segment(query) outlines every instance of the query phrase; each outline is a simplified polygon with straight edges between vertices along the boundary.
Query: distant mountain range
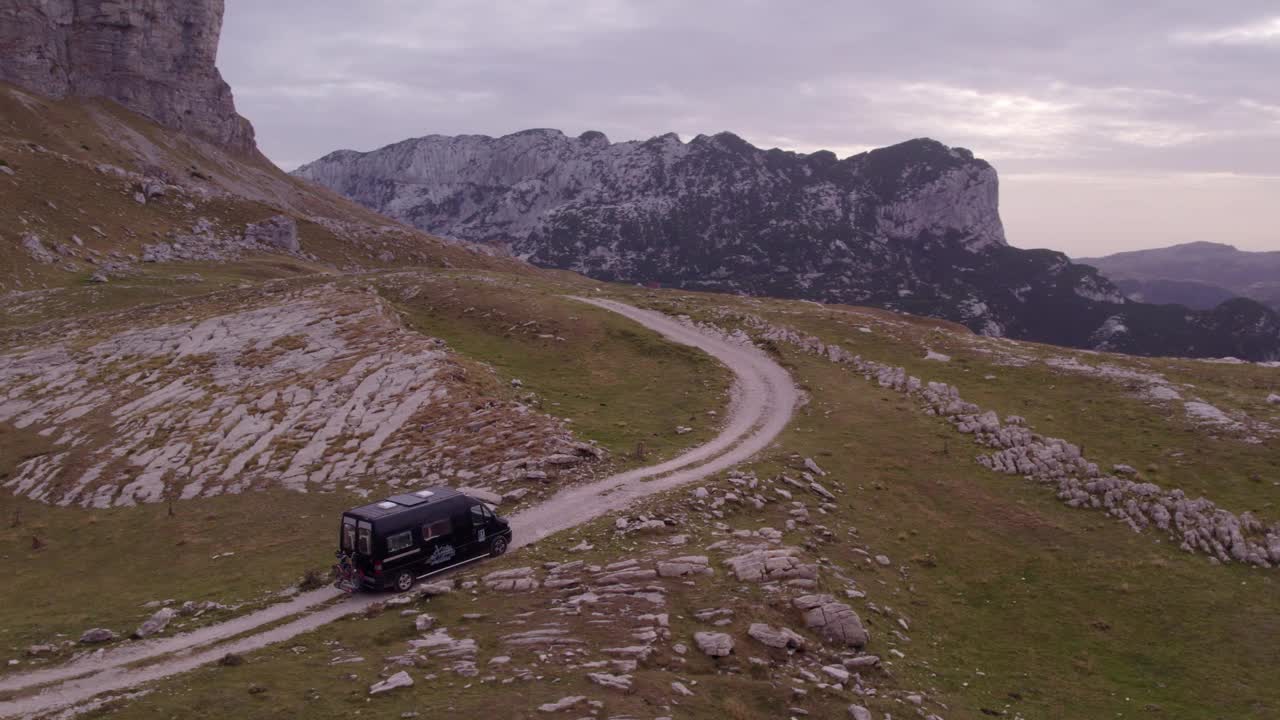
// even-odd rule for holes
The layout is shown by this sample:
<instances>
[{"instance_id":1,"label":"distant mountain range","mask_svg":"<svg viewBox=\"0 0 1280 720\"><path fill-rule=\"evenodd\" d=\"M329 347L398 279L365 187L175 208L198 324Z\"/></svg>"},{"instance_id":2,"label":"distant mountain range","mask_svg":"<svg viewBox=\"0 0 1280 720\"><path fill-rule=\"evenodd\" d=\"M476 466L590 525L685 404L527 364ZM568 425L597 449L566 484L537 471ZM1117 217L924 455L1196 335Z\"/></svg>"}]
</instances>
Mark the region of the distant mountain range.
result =
<instances>
[{"instance_id":1,"label":"distant mountain range","mask_svg":"<svg viewBox=\"0 0 1280 720\"><path fill-rule=\"evenodd\" d=\"M1074 264L1062 253L1008 247L999 213L996 169L967 150L922 138L840 159L827 150L809 154L759 149L733 134L700 135L685 143L672 133L643 141L612 143L599 131L570 137L556 130L529 130L501 137L435 135L403 141L371 152L337 151L296 170L297 176L325 186L378 211L442 236L503 246L536 265L574 270L602 280L654 283L684 288L877 306L954 320L984 334L1140 354L1280 358L1280 316L1255 302L1238 299L1202 312L1133 302L1091 266Z\"/></svg>"},{"instance_id":2,"label":"distant mountain range","mask_svg":"<svg viewBox=\"0 0 1280 720\"><path fill-rule=\"evenodd\" d=\"M1163 248L1120 253L1098 258L1081 258L1075 261L1094 266L1110 279L1131 299L1151 303L1178 303L1194 309L1208 309L1232 297L1250 297L1280 312L1280 251L1262 252L1241 251L1230 245L1210 242L1195 242Z\"/></svg>"}]
</instances>

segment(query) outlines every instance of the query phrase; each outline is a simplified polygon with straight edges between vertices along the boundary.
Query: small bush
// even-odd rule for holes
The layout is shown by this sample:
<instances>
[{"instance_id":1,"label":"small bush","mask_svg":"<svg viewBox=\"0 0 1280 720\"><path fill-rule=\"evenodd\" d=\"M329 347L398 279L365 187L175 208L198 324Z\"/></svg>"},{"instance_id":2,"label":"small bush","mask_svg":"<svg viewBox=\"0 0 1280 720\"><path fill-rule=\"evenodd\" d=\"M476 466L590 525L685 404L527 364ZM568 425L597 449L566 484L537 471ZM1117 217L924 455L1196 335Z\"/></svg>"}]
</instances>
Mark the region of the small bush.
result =
<instances>
[{"instance_id":1,"label":"small bush","mask_svg":"<svg viewBox=\"0 0 1280 720\"><path fill-rule=\"evenodd\" d=\"M234 653L228 653L219 659L218 664L227 667L233 667L242 665L245 661L242 655Z\"/></svg>"},{"instance_id":2,"label":"small bush","mask_svg":"<svg viewBox=\"0 0 1280 720\"><path fill-rule=\"evenodd\" d=\"M380 602L376 602L367 606L364 611L363 614L366 619L372 619L381 615L385 609L385 603Z\"/></svg>"},{"instance_id":3,"label":"small bush","mask_svg":"<svg viewBox=\"0 0 1280 720\"><path fill-rule=\"evenodd\" d=\"M299 588L304 591L314 590L328 584L328 578L326 574L323 570L316 568L311 568L306 570L299 584Z\"/></svg>"}]
</instances>

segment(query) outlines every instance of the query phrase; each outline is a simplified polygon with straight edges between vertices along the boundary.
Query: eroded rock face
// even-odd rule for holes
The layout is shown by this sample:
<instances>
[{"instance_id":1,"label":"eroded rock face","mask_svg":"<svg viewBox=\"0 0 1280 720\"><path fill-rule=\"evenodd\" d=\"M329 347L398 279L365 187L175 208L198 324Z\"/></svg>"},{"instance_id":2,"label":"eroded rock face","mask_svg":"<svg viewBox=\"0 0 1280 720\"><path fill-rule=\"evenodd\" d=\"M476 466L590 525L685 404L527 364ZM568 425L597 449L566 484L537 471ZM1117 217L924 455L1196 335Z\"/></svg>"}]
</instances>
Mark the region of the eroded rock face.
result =
<instances>
[{"instance_id":1,"label":"eroded rock face","mask_svg":"<svg viewBox=\"0 0 1280 720\"><path fill-rule=\"evenodd\" d=\"M256 152L252 125L236 113L231 92L214 65L224 9L223 0L186 0L177 4L160 0L0 0L0 79L49 97L79 96L108 98L165 126L190 133L237 152Z\"/></svg>"}]
</instances>

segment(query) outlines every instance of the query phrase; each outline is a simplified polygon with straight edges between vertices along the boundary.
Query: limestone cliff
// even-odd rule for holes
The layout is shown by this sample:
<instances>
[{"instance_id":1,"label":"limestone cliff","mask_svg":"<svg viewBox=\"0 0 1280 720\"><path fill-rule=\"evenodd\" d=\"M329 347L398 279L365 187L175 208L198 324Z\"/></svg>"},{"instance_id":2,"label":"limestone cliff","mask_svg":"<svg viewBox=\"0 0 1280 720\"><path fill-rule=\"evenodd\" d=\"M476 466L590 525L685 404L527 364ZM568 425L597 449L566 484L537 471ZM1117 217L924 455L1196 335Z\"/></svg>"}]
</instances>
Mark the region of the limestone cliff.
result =
<instances>
[{"instance_id":1,"label":"limestone cliff","mask_svg":"<svg viewBox=\"0 0 1280 720\"><path fill-rule=\"evenodd\" d=\"M256 151L252 125L235 112L231 91L214 66L224 7L223 0L33 0L0 0L0 81L11 82L36 93L55 98L70 96L108 98L169 128L184 131L241 154Z\"/></svg>"}]
</instances>

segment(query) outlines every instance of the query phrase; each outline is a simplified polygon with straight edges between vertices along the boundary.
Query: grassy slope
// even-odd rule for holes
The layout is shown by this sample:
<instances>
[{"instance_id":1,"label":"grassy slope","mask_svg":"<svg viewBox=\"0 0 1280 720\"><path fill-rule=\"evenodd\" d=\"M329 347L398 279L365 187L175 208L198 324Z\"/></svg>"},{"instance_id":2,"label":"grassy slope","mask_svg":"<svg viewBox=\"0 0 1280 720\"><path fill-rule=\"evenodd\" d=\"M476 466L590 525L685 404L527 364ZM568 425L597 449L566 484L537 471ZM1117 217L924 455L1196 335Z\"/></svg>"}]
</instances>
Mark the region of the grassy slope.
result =
<instances>
[{"instance_id":1,"label":"grassy slope","mask_svg":"<svg viewBox=\"0 0 1280 720\"><path fill-rule=\"evenodd\" d=\"M129 631L145 617L144 601L167 598L245 602L295 582L308 568L326 568L331 561L333 517L358 500L345 494L272 493L177 502L175 518L160 506L93 511L50 507L0 494L0 575L10 580L0 584L0 650L18 658L28 644L48 641L60 632L75 637L92 625ZM464 357L493 365L497 378L476 377L486 392L517 394L508 381L515 376L540 397L543 412L570 418L579 437L598 441L618 453L613 468L640 463L627 455L641 439L649 449L647 462L702 441L716 430L705 411L723 409L728 373L709 359L601 311L520 283L517 276L499 276L499 284L479 283L460 276L430 274L422 280L398 278L395 288L418 287L422 293L410 301L397 301L411 326L445 339ZM37 434L0 424L0 481L24 457L42 450ZM93 306L116 308L150 296L141 284L102 285ZM251 264L206 272L208 289L232 286L272 270ZM551 323L563 341L503 336L502 328L535 319ZM674 435L676 424L690 424L690 417L702 418L695 433ZM228 303L224 293L192 301ZM235 551L235 557L210 561L212 554ZM89 309L74 304L62 308L59 314ZM29 611L33 597L43 605L39 614ZM47 546L32 551L33 534ZM618 421L620 407L631 413L625 422ZM350 282L367 283L375 276L363 276Z\"/></svg>"},{"instance_id":2,"label":"grassy slope","mask_svg":"<svg viewBox=\"0 0 1280 720\"><path fill-rule=\"evenodd\" d=\"M763 476L783 470L793 452L814 456L847 491L836 514L819 521L893 558L895 569L869 567L844 540L823 546L819 554L845 567L878 604L891 604L911 619L911 643L897 644L907 655L881 687L929 690L949 704L946 718L980 718L992 712L1027 717L1269 717L1280 713L1280 597L1275 571L1212 566L1202 557L1183 554L1155 533L1136 534L1098 512L1068 509L1042 487L985 471L971 459L979 450L942 421L922 415L904 398L833 365L783 348L781 357L812 397L782 441L752 467ZM368 702L365 693L383 656L399 652L410 635L406 621L395 617L345 622L304 640L311 649L333 639L372 658L370 665L325 669L320 658L277 648L257 654L240 670L210 668L161 685L159 693L125 708L120 717L167 717L183 706L226 708L249 718L304 712L313 717L341 717L366 706L386 715L442 708L480 712L506 702L511 717L531 717L533 705L584 690L581 672L547 672L548 683L490 687L442 673L439 681ZM795 314L796 304L766 303L763 307L874 359L902 361L928 377L952 379L970 399L1006 404L1055 432L1089 431L1090 452L1114 461L1132 460L1152 432L1173 433L1189 452L1184 477L1201 477L1207 492L1231 495L1231 484L1215 480L1241 471L1213 440L1167 427L1175 421L1155 414L1136 426L1128 416L1076 419L1071 402L1090 395L1123 404L1123 389L1102 380L1052 373L1048 369L989 367L983 358L943 365L915 361L922 343L938 344L931 322L894 330L902 339L856 333L816 309ZM679 675L700 681L700 698L684 703L677 716L765 718L781 714L780 690L756 675L723 675L699 659ZM671 612L729 603L775 622L794 622L720 576L672 594ZM494 567L564 558L563 547L590 536L600 558L624 558L635 542L610 540L606 520L583 532L524 551ZM672 675L641 668L637 694L624 696L590 687L585 694L607 700L606 712L663 713L649 702L661 696ZM460 612L491 609L506 619L527 608L528 599L485 596L473 603L466 595L433 601L428 609L456 628ZM733 518L734 527L783 526L781 507ZM838 716L847 700L812 696L805 704L817 717ZM878 616L859 609L874 631L872 651L884 654L891 643ZM495 630L477 629L482 662L499 649L484 639ZM867 703L896 717L905 708L886 699ZM270 702L244 692L249 682L265 685ZM694 627L674 618L676 640L687 640ZM999 389L982 391L987 373L1000 375ZM696 542L706 542L706 526L690 523ZM696 313L701 299L677 304ZM788 534L790 544L806 539L803 532ZM907 565L906 580L899 580L896 566ZM1245 469L1257 458L1241 455ZM647 297L623 291L634 302Z\"/></svg>"}]
</instances>

